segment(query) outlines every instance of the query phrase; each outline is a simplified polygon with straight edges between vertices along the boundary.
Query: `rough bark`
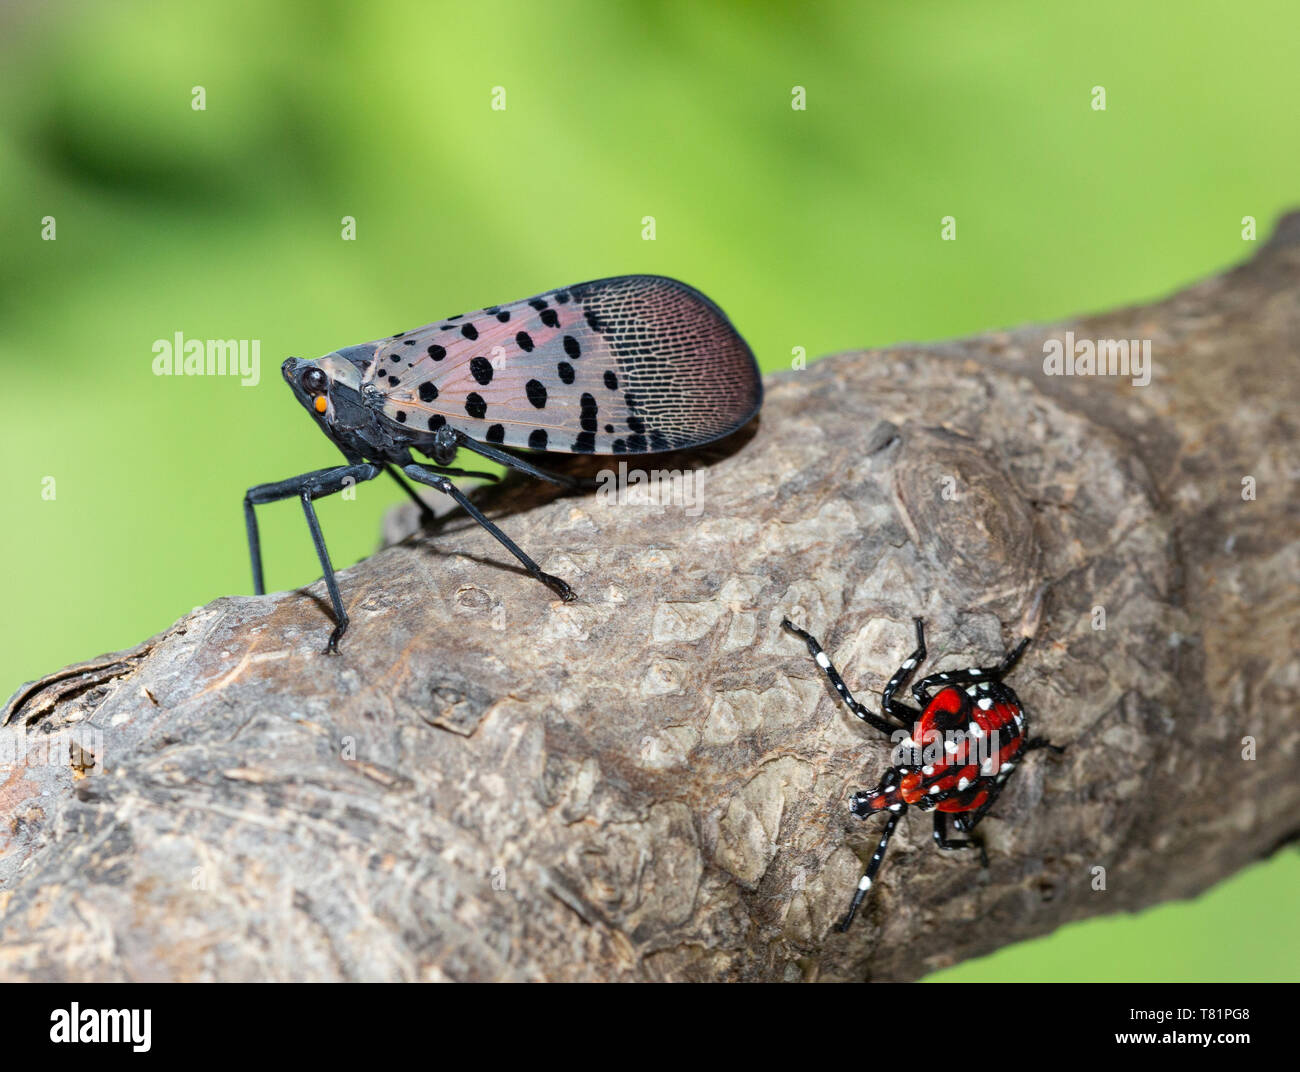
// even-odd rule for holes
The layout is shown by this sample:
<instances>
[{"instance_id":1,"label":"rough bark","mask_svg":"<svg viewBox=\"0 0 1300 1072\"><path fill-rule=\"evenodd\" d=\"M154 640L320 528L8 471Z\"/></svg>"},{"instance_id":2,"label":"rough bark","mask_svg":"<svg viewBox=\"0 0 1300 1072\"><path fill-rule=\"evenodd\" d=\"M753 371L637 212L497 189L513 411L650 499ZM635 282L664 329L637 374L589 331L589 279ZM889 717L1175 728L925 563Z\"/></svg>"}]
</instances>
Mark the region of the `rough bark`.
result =
<instances>
[{"instance_id":1,"label":"rough bark","mask_svg":"<svg viewBox=\"0 0 1300 1072\"><path fill-rule=\"evenodd\" d=\"M10 700L9 743L78 728L91 755L60 742L52 765L17 765L0 774L8 821L0 848L0 974L9 979L907 979L1078 919L1190 896L1284 844L1300 829L1295 459L1300 288L1300 216L1290 216L1252 262L1151 306L947 343L843 354L771 378L759 424L705 460L698 517L676 505L622 504L515 483L480 495L514 538L580 592L569 606L520 573L488 537L455 514L438 531L404 538L340 575L353 623L338 658L318 654L330 625L322 589L216 600L134 649L62 671ZM881 776L889 746L843 711L801 644L778 628L788 614L820 636L860 698L876 706L883 682L911 649L913 614L926 618L934 668L990 663L1026 629L1036 638L1014 679L1035 731L1070 747L1026 761L983 826L992 866L932 849L928 816L907 816L858 924L847 936L833 932L878 829L848 816L847 798ZM1081 338L1150 339L1156 366L1149 387L1119 376L1046 377L1042 343L1068 330Z\"/></svg>"}]
</instances>

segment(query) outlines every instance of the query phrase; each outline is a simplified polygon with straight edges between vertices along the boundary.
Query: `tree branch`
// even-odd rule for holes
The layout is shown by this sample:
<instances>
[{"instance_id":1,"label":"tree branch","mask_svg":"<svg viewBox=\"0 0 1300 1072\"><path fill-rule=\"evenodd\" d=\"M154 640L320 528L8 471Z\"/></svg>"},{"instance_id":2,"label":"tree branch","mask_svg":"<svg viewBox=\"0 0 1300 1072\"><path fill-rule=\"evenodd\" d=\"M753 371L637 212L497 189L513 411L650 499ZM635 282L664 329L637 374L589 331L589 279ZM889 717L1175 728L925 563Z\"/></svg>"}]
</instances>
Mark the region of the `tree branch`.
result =
<instances>
[{"instance_id":1,"label":"tree branch","mask_svg":"<svg viewBox=\"0 0 1300 1072\"><path fill-rule=\"evenodd\" d=\"M1300 327L1300 216L1290 216L1252 262L1151 306L955 342L840 355L771 378L759 427L677 488L699 493L698 507L610 502L512 481L477 498L519 544L578 590L578 602L562 605L457 513L436 532L402 539L339 577L352 622L338 658L318 654L330 626L322 589L216 600L135 649L71 668L17 692L6 711L8 747L58 741L52 764L16 764L1 774L9 822L0 855L0 974L9 979L692 979L907 979L1084 917L1190 896L1291 840L1300 828L1297 502L1293 487ZM933 669L993 662L1026 630L1036 639L1012 678L1036 732L1070 747L1025 761L983 827L992 863L933 851L926 819L907 816L854 930L833 932L879 829L848 816L848 796L880 778L889 747L840 707L802 645L778 627L786 614L818 635L861 700L869 703L912 647L911 617L926 618ZM1155 368L1148 387L1121 376L1045 376L1044 342L1069 330L1077 339L1150 339ZM643 462L665 470L699 462L679 458Z\"/></svg>"}]
</instances>

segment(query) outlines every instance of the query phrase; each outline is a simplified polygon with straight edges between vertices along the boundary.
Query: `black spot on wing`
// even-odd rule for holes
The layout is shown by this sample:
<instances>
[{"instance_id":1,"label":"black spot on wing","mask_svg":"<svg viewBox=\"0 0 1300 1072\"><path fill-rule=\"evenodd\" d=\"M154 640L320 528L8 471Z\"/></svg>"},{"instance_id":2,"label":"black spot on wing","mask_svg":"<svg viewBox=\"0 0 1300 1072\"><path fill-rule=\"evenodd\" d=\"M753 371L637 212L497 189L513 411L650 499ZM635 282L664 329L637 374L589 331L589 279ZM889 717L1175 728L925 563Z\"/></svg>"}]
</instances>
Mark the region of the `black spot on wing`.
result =
<instances>
[{"instance_id":1,"label":"black spot on wing","mask_svg":"<svg viewBox=\"0 0 1300 1072\"><path fill-rule=\"evenodd\" d=\"M583 392L580 401L580 426L584 432L594 434L597 429L598 405L593 395Z\"/></svg>"}]
</instances>

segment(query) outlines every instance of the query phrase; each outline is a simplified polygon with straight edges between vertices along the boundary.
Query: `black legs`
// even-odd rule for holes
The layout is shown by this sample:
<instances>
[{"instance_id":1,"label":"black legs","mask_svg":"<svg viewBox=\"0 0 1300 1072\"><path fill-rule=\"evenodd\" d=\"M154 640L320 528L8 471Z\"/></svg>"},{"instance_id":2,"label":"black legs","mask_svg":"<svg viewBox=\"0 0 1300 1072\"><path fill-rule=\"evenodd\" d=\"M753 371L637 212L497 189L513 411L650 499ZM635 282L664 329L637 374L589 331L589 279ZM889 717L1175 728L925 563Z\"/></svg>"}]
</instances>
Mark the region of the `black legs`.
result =
<instances>
[{"instance_id":1,"label":"black legs","mask_svg":"<svg viewBox=\"0 0 1300 1072\"><path fill-rule=\"evenodd\" d=\"M898 724L893 724L871 711L855 699L817 640L809 633L797 627L787 619L782 619L782 627L805 642L816 663L822 670L849 710L857 717L891 738L900 728ZM911 728L906 722L902 728Z\"/></svg>"},{"instance_id":2,"label":"black legs","mask_svg":"<svg viewBox=\"0 0 1300 1072\"><path fill-rule=\"evenodd\" d=\"M971 849L979 851L982 866L988 868L988 859L986 850L982 841L976 838L962 839L949 839L947 832L948 813L940 811L934 811L934 837L937 848L950 851L957 850Z\"/></svg>"},{"instance_id":3,"label":"black legs","mask_svg":"<svg viewBox=\"0 0 1300 1072\"><path fill-rule=\"evenodd\" d=\"M910 727L915 720L921 717L921 712L893 699L895 691L910 677L926 656L923 621L919 618L914 618L916 641L916 648L891 678L882 693L882 706L885 711Z\"/></svg>"},{"instance_id":4,"label":"black legs","mask_svg":"<svg viewBox=\"0 0 1300 1072\"><path fill-rule=\"evenodd\" d=\"M965 670L955 670L931 675L913 685L912 692L917 701L923 706L928 705L930 698L930 690L935 687L968 685L983 681L998 681L1011 671L1020 659L1030 642L1030 637L1024 637L1014 649L995 667L984 668L972 667Z\"/></svg>"},{"instance_id":5,"label":"black legs","mask_svg":"<svg viewBox=\"0 0 1300 1072\"><path fill-rule=\"evenodd\" d=\"M492 522L457 488L443 475L419 464L411 464L404 467L404 472L411 478L434 488L452 497L472 519L484 528L508 550L523 566L530 575L544 584L568 603L575 598L573 591L566 582L545 572Z\"/></svg>"},{"instance_id":6,"label":"black legs","mask_svg":"<svg viewBox=\"0 0 1300 1072\"><path fill-rule=\"evenodd\" d=\"M428 505L392 465L385 464L383 468L390 475L417 506L423 527L431 527L436 523L437 517ZM438 466L434 468L439 472L448 475L476 478L494 482L500 480L496 474L457 469Z\"/></svg>"},{"instance_id":7,"label":"black legs","mask_svg":"<svg viewBox=\"0 0 1300 1072\"><path fill-rule=\"evenodd\" d=\"M356 483L372 479L380 473L378 467L365 463L315 471L285 480L253 487L246 492L244 503L245 519L253 573L255 595L265 594L259 536L254 507L309 493L309 500L340 491L351 481Z\"/></svg>"},{"instance_id":8,"label":"black legs","mask_svg":"<svg viewBox=\"0 0 1300 1072\"><path fill-rule=\"evenodd\" d=\"M341 491L350 484L371 480L386 470L420 507L423 522L434 521L433 512L393 466L358 463L309 473L282 481L256 486L245 493L244 508L255 594L264 594L265 587L255 506L295 497L301 501L337 622L324 651L336 653L338 642L347 630L348 622L328 552L313 504L314 499ZM522 564L529 574L546 585L565 601L574 600L574 593L566 582L545 572L476 507L444 474L480 477L495 480L496 476L439 466L428 467L412 463L404 467L405 474L452 497L470 517L489 532Z\"/></svg>"},{"instance_id":9,"label":"black legs","mask_svg":"<svg viewBox=\"0 0 1300 1072\"><path fill-rule=\"evenodd\" d=\"M436 523L436 516L431 508L419 495L411 485L404 480L401 475L393 466L385 464L383 468L398 484L417 507L423 527L429 527Z\"/></svg>"},{"instance_id":10,"label":"black legs","mask_svg":"<svg viewBox=\"0 0 1300 1072\"><path fill-rule=\"evenodd\" d=\"M314 508L310 491L304 490L300 497L336 619L336 625L330 636L324 653L337 653L337 643L348 627L349 619L344 608L328 552Z\"/></svg>"},{"instance_id":11,"label":"black legs","mask_svg":"<svg viewBox=\"0 0 1300 1072\"><path fill-rule=\"evenodd\" d=\"M245 495L244 508L255 594L262 595L265 591L258 526L255 514L255 506L294 497L300 498L321 567L336 621L325 651L336 654L339 641L346 631L348 622L330 558L313 504L314 499L339 492L351 484L371 480L384 471L391 475L420 509L422 521L427 525L435 520L433 512L393 466L358 463L313 472L281 481L252 487ZM546 573L493 523L457 488L447 479L447 475L465 476L496 480L495 474L473 472L440 465L426 466L411 463L402 470L409 477L449 495L476 522L483 527L509 551L529 573L567 602L576 598L566 581ZM516 458L472 444L479 453L534 475L560 483L568 483L567 479L535 469Z\"/></svg>"},{"instance_id":12,"label":"black legs","mask_svg":"<svg viewBox=\"0 0 1300 1072\"><path fill-rule=\"evenodd\" d=\"M528 475L568 489L577 490L593 490L598 486L596 481L588 479L581 479L550 471L534 465L529 461L504 448L495 447L473 440L461 433L455 433L457 446L463 447L486 458Z\"/></svg>"},{"instance_id":13,"label":"black legs","mask_svg":"<svg viewBox=\"0 0 1300 1072\"><path fill-rule=\"evenodd\" d=\"M891 837L899 821L899 813L890 813L872 858L867 865L855 891L848 911L837 928L841 933L848 930L859 908L870 889L881 863Z\"/></svg>"},{"instance_id":14,"label":"black legs","mask_svg":"<svg viewBox=\"0 0 1300 1072\"><path fill-rule=\"evenodd\" d=\"M275 483L260 485L248 490L244 502L245 519L252 566L255 594L262 595L265 591L255 506L294 497L300 498L321 566L337 624L330 636L325 652L337 652L337 643L346 630L348 622L330 560L312 501L322 496L337 493L349 485L373 479L381 472L380 467L367 463L362 463L316 471Z\"/></svg>"}]
</instances>

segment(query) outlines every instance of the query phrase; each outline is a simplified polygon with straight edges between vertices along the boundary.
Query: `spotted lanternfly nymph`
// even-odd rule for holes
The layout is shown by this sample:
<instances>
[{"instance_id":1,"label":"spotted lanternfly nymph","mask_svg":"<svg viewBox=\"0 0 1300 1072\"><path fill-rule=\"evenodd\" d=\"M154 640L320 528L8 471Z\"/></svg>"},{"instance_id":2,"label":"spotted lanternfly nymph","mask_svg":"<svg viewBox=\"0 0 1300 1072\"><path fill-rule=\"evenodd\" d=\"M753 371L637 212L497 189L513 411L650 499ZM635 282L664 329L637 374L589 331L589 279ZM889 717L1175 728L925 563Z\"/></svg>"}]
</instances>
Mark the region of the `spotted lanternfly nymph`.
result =
<instances>
[{"instance_id":1,"label":"spotted lanternfly nymph","mask_svg":"<svg viewBox=\"0 0 1300 1072\"><path fill-rule=\"evenodd\" d=\"M312 501L388 472L417 503L426 522L433 513L398 472L449 495L520 562L527 572L568 602L575 597L567 582L546 573L452 484L448 476L486 476L450 467L459 448L570 489L585 483L532 464L537 452L640 455L701 446L738 430L758 412L763 395L754 354L720 309L692 287L660 276L625 276L594 281L439 321L392 337L339 350L312 361L288 358L281 375L348 463L249 489L244 506L256 594L265 592L254 506L297 496L302 502L337 622L325 650L332 653L349 625ZM433 460L431 466L413 461L412 449Z\"/></svg>"},{"instance_id":2,"label":"spotted lanternfly nymph","mask_svg":"<svg viewBox=\"0 0 1300 1072\"><path fill-rule=\"evenodd\" d=\"M906 734L897 744L916 761L891 766L873 791L854 793L849 811L860 819L882 812L889 816L839 929L847 930L873 882L898 821L910 806L934 813L934 841L944 850L977 849L985 867L988 861L983 844L979 839L949 839L947 832L947 815L958 812L953 824L958 832L970 833L992 807L1018 763L1029 752L1046 747L1058 753L1065 751L1042 738L1029 738L1026 717L1017 695L1002 679L1016 665L1029 643L1028 636L995 667L968 669L932 674L911 686L919 710L895 698L894 693L907 682L926 655L923 622L915 618L916 648L884 687L880 707L895 723L858 703L815 638L783 618L783 628L804 640L815 660L852 714L894 740L902 730Z\"/></svg>"}]
</instances>

